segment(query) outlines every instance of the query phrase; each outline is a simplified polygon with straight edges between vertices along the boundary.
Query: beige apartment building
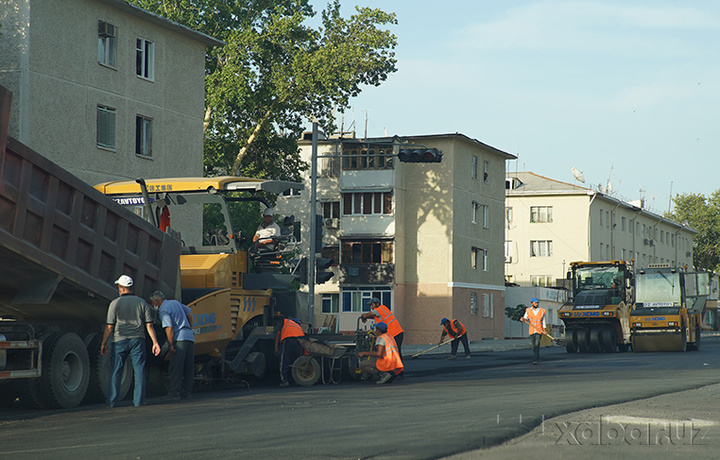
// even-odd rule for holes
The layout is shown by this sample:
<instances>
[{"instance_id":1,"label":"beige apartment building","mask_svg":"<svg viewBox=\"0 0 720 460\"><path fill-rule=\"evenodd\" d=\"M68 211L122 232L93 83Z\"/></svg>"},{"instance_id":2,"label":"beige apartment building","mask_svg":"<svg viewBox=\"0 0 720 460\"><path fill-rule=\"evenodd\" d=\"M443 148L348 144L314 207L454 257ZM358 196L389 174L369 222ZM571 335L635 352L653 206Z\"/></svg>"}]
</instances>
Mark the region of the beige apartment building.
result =
<instances>
[{"instance_id":1,"label":"beige apartment building","mask_svg":"<svg viewBox=\"0 0 720 460\"><path fill-rule=\"evenodd\" d=\"M698 231L646 210L641 202L629 203L610 195L577 185L559 181L528 172L506 173L506 203L505 220L506 230L505 253L506 280L521 286L556 287L557 280L565 278L570 263L575 261L634 260L636 269L652 263L667 263L673 266L692 266L693 256L692 239Z\"/></svg>"},{"instance_id":2,"label":"beige apartment building","mask_svg":"<svg viewBox=\"0 0 720 460\"><path fill-rule=\"evenodd\" d=\"M504 337L504 276L503 250L505 161L516 157L458 133L404 137L359 139L351 138L323 139L318 142L318 213L322 215L324 230L322 255L336 261L335 275L329 282L316 286L314 325L333 324L337 332L355 331L359 315L368 310L364 302L376 296L392 310L405 330L405 343L429 343L438 340L441 331L440 318L458 318L469 330L469 340ZM283 197L276 206L279 214L293 214L303 222L303 240L308 238L310 181L301 195ZM440 149L444 155L440 163L405 163L398 161L397 152L411 145ZM310 140L302 140L300 145L303 158L310 162L312 146Z\"/></svg>"},{"instance_id":3,"label":"beige apartment building","mask_svg":"<svg viewBox=\"0 0 720 460\"><path fill-rule=\"evenodd\" d=\"M204 79L206 46L221 46L222 42L119 0L4 0L0 9L0 84L13 92L13 99L9 134L91 184L117 179L202 175L203 155Z\"/></svg>"}]
</instances>

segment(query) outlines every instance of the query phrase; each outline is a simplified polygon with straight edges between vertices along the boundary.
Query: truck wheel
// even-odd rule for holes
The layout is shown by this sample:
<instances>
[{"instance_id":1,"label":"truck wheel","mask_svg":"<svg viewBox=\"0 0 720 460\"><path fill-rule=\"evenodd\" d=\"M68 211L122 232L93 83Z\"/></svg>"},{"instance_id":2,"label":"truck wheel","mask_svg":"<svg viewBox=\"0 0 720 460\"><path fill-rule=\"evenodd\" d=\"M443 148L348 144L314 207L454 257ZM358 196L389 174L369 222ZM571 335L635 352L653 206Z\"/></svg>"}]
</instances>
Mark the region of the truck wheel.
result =
<instances>
[{"instance_id":1,"label":"truck wheel","mask_svg":"<svg viewBox=\"0 0 720 460\"><path fill-rule=\"evenodd\" d=\"M601 348L600 334L601 330L601 325L591 325L589 329L589 344L590 352L595 353L600 352Z\"/></svg>"},{"instance_id":2,"label":"truck wheel","mask_svg":"<svg viewBox=\"0 0 720 460\"><path fill-rule=\"evenodd\" d=\"M602 329L602 351L608 353L614 353L617 347L617 336L615 328L611 325L604 325Z\"/></svg>"},{"instance_id":3,"label":"truck wheel","mask_svg":"<svg viewBox=\"0 0 720 460\"><path fill-rule=\"evenodd\" d=\"M43 369L39 384L41 393L47 397L50 408L69 408L76 407L84 398L88 385L90 369L87 351L83 342L76 333L56 333L49 336L43 343Z\"/></svg>"},{"instance_id":4,"label":"truck wheel","mask_svg":"<svg viewBox=\"0 0 720 460\"><path fill-rule=\"evenodd\" d=\"M566 351L569 353L573 353L577 352L577 329L570 329L566 331L567 342L566 345Z\"/></svg>"},{"instance_id":5,"label":"truck wheel","mask_svg":"<svg viewBox=\"0 0 720 460\"><path fill-rule=\"evenodd\" d=\"M111 371L110 354L103 356L100 352L100 348L103 337L99 334L93 334L86 339L90 368L90 375L87 393L86 392L85 402L90 403L99 403L104 402L107 396ZM134 381L134 375L132 365L129 358L125 363L122 373L120 387L118 396L118 400L124 399ZM112 338L108 342L109 347Z\"/></svg>"},{"instance_id":6,"label":"truck wheel","mask_svg":"<svg viewBox=\"0 0 720 460\"><path fill-rule=\"evenodd\" d=\"M292 365L292 375L293 379L298 385L305 386L312 386L319 380L321 372L320 364L313 358L309 356L302 356L297 358Z\"/></svg>"},{"instance_id":7,"label":"truck wheel","mask_svg":"<svg viewBox=\"0 0 720 460\"><path fill-rule=\"evenodd\" d=\"M577 341L579 353L586 353L590 351L589 330L584 328L578 328L576 334Z\"/></svg>"}]
</instances>

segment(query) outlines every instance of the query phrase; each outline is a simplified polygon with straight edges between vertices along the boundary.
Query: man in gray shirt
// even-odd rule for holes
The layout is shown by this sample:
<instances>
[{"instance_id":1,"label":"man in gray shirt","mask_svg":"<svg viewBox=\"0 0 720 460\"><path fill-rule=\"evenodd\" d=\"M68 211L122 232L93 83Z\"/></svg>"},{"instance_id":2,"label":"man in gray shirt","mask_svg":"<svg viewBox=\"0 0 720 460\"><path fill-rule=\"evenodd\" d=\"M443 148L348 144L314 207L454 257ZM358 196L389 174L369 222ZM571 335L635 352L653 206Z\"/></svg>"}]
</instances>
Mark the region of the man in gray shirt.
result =
<instances>
[{"instance_id":1,"label":"man in gray shirt","mask_svg":"<svg viewBox=\"0 0 720 460\"><path fill-rule=\"evenodd\" d=\"M101 354L106 355L108 351L107 342L113 334L110 357L111 363L111 374L106 403L106 407L115 407L118 401L118 392L120 385L120 379L125 360L130 357L134 371L134 389L133 402L135 406L141 406L145 404L145 371L146 355L145 330L153 342L152 351L155 356L159 355L160 347L153 326L153 313L151 309L143 299L134 295L132 291L133 279L126 275L121 275L116 282L120 296L111 302L108 309L106 324L101 345Z\"/></svg>"}]
</instances>

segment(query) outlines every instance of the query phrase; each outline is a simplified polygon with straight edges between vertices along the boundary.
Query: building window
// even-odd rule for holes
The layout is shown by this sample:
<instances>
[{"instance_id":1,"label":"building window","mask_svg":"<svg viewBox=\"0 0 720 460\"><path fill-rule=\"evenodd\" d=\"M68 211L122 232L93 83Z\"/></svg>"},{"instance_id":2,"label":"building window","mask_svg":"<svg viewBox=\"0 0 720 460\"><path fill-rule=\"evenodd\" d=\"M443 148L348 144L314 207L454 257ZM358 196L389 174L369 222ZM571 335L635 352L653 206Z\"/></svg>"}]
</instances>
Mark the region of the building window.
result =
<instances>
[{"instance_id":1,"label":"building window","mask_svg":"<svg viewBox=\"0 0 720 460\"><path fill-rule=\"evenodd\" d=\"M480 266L484 272L488 270L488 251L485 249L475 247L471 247L471 269L478 269Z\"/></svg>"},{"instance_id":2,"label":"building window","mask_svg":"<svg viewBox=\"0 0 720 460\"><path fill-rule=\"evenodd\" d=\"M321 257L326 259L330 259L333 261L332 266L336 266L340 264L339 255L339 246L327 246L322 248L321 253Z\"/></svg>"},{"instance_id":3,"label":"building window","mask_svg":"<svg viewBox=\"0 0 720 460\"><path fill-rule=\"evenodd\" d=\"M376 170L393 169L393 149L392 145L344 143L342 147L342 170Z\"/></svg>"},{"instance_id":4,"label":"building window","mask_svg":"<svg viewBox=\"0 0 720 460\"><path fill-rule=\"evenodd\" d=\"M487 183L489 179L489 163L488 161L484 161L484 170L483 181Z\"/></svg>"},{"instance_id":5,"label":"building window","mask_svg":"<svg viewBox=\"0 0 720 460\"><path fill-rule=\"evenodd\" d=\"M473 179L477 179L478 173L478 159L477 155L472 157L471 174L471 178Z\"/></svg>"},{"instance_id":6,"label":"building window","mask_svg":"<svg viewBox=\"0 0 720 460\"><path fill-rule=\"evenodd\" d=\"M136 127L135 152L137 155L148 156L152 156L152 120L141 116L136 116Z\"/></svg>"},{"instance_id":7,"label":"building window","mask_svg":"<svg viewBox=\"0 0 720 460\"><path fill-rule=\"evenodd\" d=\"M599 210L599 220L600 226L604 226L603 221L603 217L604 215L603 210Z\"/></svg>"},{"instance_id":8,"label":"building window","mask_svg":"<svg viewBox=\"0 0 720 460\"><path fill-rule=\"evenodd\" d=\"M388 264L393 263L393 241L343 241L341 246L342 248L341 260L342 264Z\"/></svg>"},{"instance_id":9,"label":"building window","mask_svg":"<svg viewBox=\"0 0 720 460\"><path fill-rule=\"evenodd\" d=\"M624 232L626 228L626 217L622 217L621 220L621 231L623 231Z\"/></svg>"},{"instance_id":10,"label":"building window","mask_svg":"<svg viewBox=\"0 0 720 460\"><path fill-rule=\"evenodd\" d=\"M514 261L512 260L513 248L512 241L505 241L504 246L504 251L505 263L511 263Z\"/></svg>"},{"instance_id":11,"label":"building window","mask_svg":"<svg viewBox=\"0 0 720 460\"><path fill-rule=\"evenodd\" d=\"M529 242L531 246L530 251L530 257L552 257L552 240L533 240Z\"/></svg>"},{"instance_id":12,"label":"building window","mask_svg":"<svg viewBox=\"0 0 720 460\"><path fill-rule=\"evenodd\" d=\"M332 218L340 218L340 201L333 201L331 202L322 202L323 218L327 219Z\"/></svg>"},{"instance_id":13,"label":"building window","mask_svg":"<svg viewBox=\"0 0 720 460\"><path fill-rule=\"evenodd\" d=\"M108 107L98 106L97 109L97 129L96 140L97 146L110 149L115 149L116 145L116 110Z\"/></svg>"},{"instance_id":14,"label":"building window","mask_svg":"<svg viewBox=\"0 0 720 460\"><path fill-rule=\"evenodd\" d=\"M530 223L546 223L553 222L552 206L531 206L530 211Z\"/></svg>"},{"instance_id":15,"label":"building window","mask_svg":"<svg viewBox=\"0 0 720 460\"><path fill-rule=\"evenodd\" d=\"M487 293L483 293L482 295L483 309L483 317L487 317L491 315L490 314L489 295Z\"/></svg>"},{"instance_id":16,"label":"building window","mask_svg":"<svg viewBox=\"0 0 720 460\"><path fill-rule=\"evenodd\" d=\"M339 294L322 294L322 314L331 314L339 312Z\"/></svg>"},{"instance_id":17,"label":"building window","mask_svg":"<svg viewBox=\"0 0 720 460\"><path fill-rule=\"evenodd\" d=\"M370 192L348 193L343 193L343 215L369 215L392 214L392 207L393 191L386 192Z\"/></svg>"},{"instance_id":18,"label":"building window","mask_svg":"<svg viewBox=\"0 0 720 460\"><path fill-rule=\"evenodd\" d=\"M116 30L115 26L103 21L98 21L98 63L115 68L116 62Z\"/></svg>"},{"instance_id":19,"label":"building window","mask_svg":"<svg viewBox=\"0 0 720 460\"><path fill-rule=\"evenodd\" d=\"M473 201L472 204L472 209L471 220L473 224L478 223L478 218L482 218L483 228L489 228L489 210L487 205L481 205L480 203Z\"/></svg>"},{"instance_id":20,"label":"building window","mask_svg":"<svg viewBox=\"0 0 720 460\"><path fill-rule=\"evenodd\" d=\"M138 38L136 41L136 75L143 78L151 80L154 80L154 43L145 39Z\"/></svg>"},{"instance_id":21,"label":"building window","mask_svg":"<svg viewBox=\"0 0 720 460\"><path fill-rule=\"evenodd\" d=\"M471 315L477 315L478 305L477 293L473 292L470 295L470 311Z\"/></svg>"},{"instance_id":22,"label":"building window","mask_svg":"<svg viewBox=\"0 0 720 460\"><path fill-rule=\"evenodd\" d=\"M505 209L505 213L506 221L509 228L509 224L513 222L513 208L511 207L506 207Z\"/></svg>"},{"instance_id":23,"label":"building window","mask_svg":"<svg viewBox=\"0 0 720 460\"><path fill-rule=\"evenodd\" d=\"M342 312L366 312L371 311L367 301L376 298L380 299L382 304L392 311L392 291L388 289L368 288L361 288L349 289L345 288L342 293Z\"/></svg>"},{"instance_id":24,"label":"building window","mask_svg":"<svg viewBox=\"0 0 720 460\"><path fill-rule=\"evenodd\" d=\"M552 277L547 275L532 275L531 278L531 285L534 287L552 287Z\"/></svg>"}]
</instances>

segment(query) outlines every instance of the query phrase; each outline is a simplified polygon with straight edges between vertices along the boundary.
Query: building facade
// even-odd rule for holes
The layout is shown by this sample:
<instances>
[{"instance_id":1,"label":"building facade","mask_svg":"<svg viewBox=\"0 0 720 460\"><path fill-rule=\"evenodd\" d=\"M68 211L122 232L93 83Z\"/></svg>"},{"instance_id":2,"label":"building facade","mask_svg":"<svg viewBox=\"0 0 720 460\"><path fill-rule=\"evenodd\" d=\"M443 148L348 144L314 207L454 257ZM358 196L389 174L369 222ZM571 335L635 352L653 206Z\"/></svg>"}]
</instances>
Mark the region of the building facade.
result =
<instances>
[{"instance_id":1,"label":"building facade","mask_svg":"<svg viewBox=\"0 0 720 460\"><path fill-rule=\"evenodd\" d=\"M439 338L441 317L457 318L467 326L471 340L504 337L503 225L505 160L515 157L459 133L398 138L356 139L352 138L324 139L318 142L318 165L317 200L324 227L322 256L336 261L335 275L329 282L317 286L315 300L315 325L334 324L334 329L341 332L355 331L359 314L367 310L366 301L376 296L395 313L405 331L405 343L429 343ZM310 182L302 195L280 199L277 210L280 214L293 214L303 222L303 236L308 241ZM441 163L401 163L397 157L397 151L410 145L440 149L444 155ZM303 159L311 160L311 141L305 140L300 142Z\"/></svg>"},{"instance_id":2,"label":"building facade","mask_svg":"<svg viewBox=\"0 0 720 460\"><path fill-rule=\"evenodd\" d=\"M529 172L517 172L506 174L506 201L505 222L506 226L505 261L507 281L523 286L556 286L558 281L565 278L570 263L576 261L633 260L637 269L652 263L667 263L673 266L692 266L693 256L692 240L697 231L646 210L641 203L628 203L613 196L580 186L551 179Z\"/></svg>"},{"instance_id":3,"label":"building facade","mask_svg":"<svg viewBox=\"0 0 720 460\"><path fill-rule=\"evenodd\" d=\"M202 175L203 151L204 85L205 51L207 46L221 46L222 42L118 0L4 0L0 15L0 84L14 93L9 134L91 184L112 180L140 177L164 177Z\"/></svg>"}]
</instances>

